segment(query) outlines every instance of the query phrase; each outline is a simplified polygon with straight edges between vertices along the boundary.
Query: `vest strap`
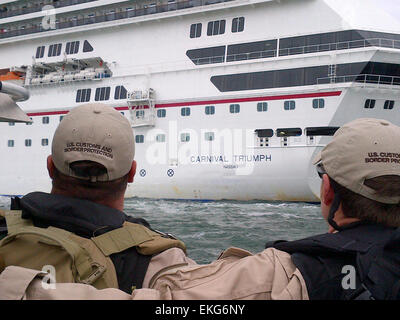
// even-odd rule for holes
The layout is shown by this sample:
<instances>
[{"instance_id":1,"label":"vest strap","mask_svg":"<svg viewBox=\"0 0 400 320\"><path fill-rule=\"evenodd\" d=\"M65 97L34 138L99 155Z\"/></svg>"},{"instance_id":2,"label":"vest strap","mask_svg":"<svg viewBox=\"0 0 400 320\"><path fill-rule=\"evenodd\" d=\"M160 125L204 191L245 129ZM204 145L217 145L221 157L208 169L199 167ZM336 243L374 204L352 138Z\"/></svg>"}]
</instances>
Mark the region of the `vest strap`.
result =
<instances>
[{"instance_id":1,"label":"vest strap","mask_svg":"<svg viewBox=\"0 0 400 320\"><path fill-rule=\"evenodd\" d=\"M151 255L156 254L168 249L173 248L179 248L184 251L185 255L186 253L186 248L185 244L181 241L177 239L175 239L165 238L159 235L150 241L145 242L141 244L137 247L137 251L141 254L146 255Z\"/></svg>"},{"instance_id":2,"label":"vest strap","mask_svg":"<svg viewBox=\"0 0 400 320\"><path fill-rule=\"evenodd\" d=\"M343 229L339 226L337 224L334 220L335 214L338 210L340 206L341 200L341 199L338 193L335 193L334 196L333 202L331 206L328 218L328 222L335 230L340 231Z\"/></svg>"},{"instance_id":3,"label":"vest strap","mask_svg":"<svg viewBox=\"0 0 400 320\"><path fill-rule=\"evenodd\" d=\"M10 242L18 236L29 235L39 236L40 237L50 241L49 243L58 245L64 249L70 256L72 260L72 264L73 268L77 274L77 281L81 283L91 284L99 278L105 271L105 267L93 262L86 250L67 237L72 233L52 227L47 229L34 227L32 226L22 227L15 231L16 223L14 226L14 232L11 233L6 237L0 241L0 248Z\"/></svg>"},{"instance_id":4,"label":"vest strap","mask_svg":"<svg viewBox=\"0 0 400 320\"><path fill-rule=\"evenodd\" d=\"M5 211L5 216L8 232L8 234L11 234L15 232L19 229L25 227L33 226L32 221L27 219L22 219L22 211L16 210L11 210L9 211Z\"/></svg>"},{"instance_id":5,"label":"vest strap","mask_svg":"<svg viewBox=\"0 0 400 320\"><path fill-rule=\"evenodd\" d=\"M115 229L99 236L91 238L98 248L102 251L105 256L110 256L111 254L118 253L135 246L138 246L143 243L151 240L155 238L158 234L141 225L132 223L125 223L121 228Z\"/></svg>"},{"instance_id":6,"label":"vest strap","mask_svg":"<svg viewBox=\"0 0 400 320\"><path fill-rule=\"evenodd\" d=\"M375 300L371 293L368 289L364 284L361 284L361 285L352 296L351 298L348 298L348 300Z\"/></svg>"},{"instance_id":7,"label":"vest strap","mask_svg":"<svg viewBox=\"0 0 400 320\"><path fill-rule=\"evenodd\" d=\"M178 247L185 251L186 248L182 241L175 239L163 238L160 234L149 229L142 225L128 222L125 222L121 228L115 229L99 236L92 238L92 240L105 256L109 256L115 253L121 252L132 247L137 247L138 252L144 255L151 255L173 247Z\"/></svg>"}]
</instances>

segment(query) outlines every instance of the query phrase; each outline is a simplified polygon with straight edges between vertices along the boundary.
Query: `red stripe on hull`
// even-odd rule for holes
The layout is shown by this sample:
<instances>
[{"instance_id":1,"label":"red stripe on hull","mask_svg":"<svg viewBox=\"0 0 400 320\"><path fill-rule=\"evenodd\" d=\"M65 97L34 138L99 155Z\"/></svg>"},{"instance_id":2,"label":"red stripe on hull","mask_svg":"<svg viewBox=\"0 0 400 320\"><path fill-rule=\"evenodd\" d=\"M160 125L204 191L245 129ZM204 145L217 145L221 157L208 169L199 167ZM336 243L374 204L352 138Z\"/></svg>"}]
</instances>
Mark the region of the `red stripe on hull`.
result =
<instances>
[{"instance_id":1,"label":"red stripe on hull","mask_svg":"<svg viewBox=\"0 0 400 320\"><path fill-rule=\"evenodd\" d=\"M276 96L272 96L256 97L235 99L215 100L202 101L186 102L179 103L161 104L157 104L156 107L159 108L173 107L188 106L202 105L217 104L231 103L250 102L262 101L281 100L295 99L312 98L322 97L339 96L341 95L341 91L334 92L330 92L307 94L284 95Z\"/></svg>"},{"instance_id":2,"label":"red stripe on hull","mask_svg":"<svg viewBox=\"0 0 400 320\"><path fill-rule=\"evenodd\" d=\"M276 96L268 96L260 97L242 98L234 99L214 100L198 101L186 102L174 103L160 104L156 104L155 108L181 107L184 106L208 105L217 104L231 103L250 102L265 101L282 100L295 99L316 98L338 96L340 96L342 92L340 91L336 91L332 92L328 92L305 94L282 95ZM66 114L70 111L55 111L53 112L46 112L28 113L28 116L32 117L33 116L62 115ZM128 107L116 107L115 109L119 111L128 110Z\"/></svg>"},{"instance_id":3,"label":"red stripe on hull","mask_svg":"<svg viewBox=\"0 0 400 320\"><path fill-rule=\"evenodd\" d=\"M34 116L39 116L56 115L63 115L68 113L70 111L56 111L52 112L44 112L30 113L26 114L31 117Z\"/></svg>"}]
</instances>

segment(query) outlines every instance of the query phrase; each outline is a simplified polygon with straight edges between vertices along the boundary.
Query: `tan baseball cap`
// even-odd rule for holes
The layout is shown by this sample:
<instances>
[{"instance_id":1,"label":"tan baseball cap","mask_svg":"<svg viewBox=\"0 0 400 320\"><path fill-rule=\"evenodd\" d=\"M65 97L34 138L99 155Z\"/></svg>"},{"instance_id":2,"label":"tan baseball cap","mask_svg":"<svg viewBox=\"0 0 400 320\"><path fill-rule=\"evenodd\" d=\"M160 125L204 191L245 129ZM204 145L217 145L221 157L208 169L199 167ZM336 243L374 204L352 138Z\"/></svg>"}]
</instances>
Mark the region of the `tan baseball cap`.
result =
<instances>
[{"instance_id":1,"label":"tan baseball cap","mask_svg":"<svg viewBox=\"0 0 400 320\"><path fill-rule=\"evenodd\" d=\"M383 203L392 204L396 204L400 202L400 196L380 196L371 188L364 184L364 180L386 175L400 175L400 128L386 120L367 118L355 120L346 124L337 130L332 139L317 156L313 163L316 164L322 163L326 172L331 178L344 187L367 198Z\"/></svg>"},{"instance_id":2,"label":"tan baseball cap","mask_svg":"<svg viewBox=\"0 0 400 320\"><path fill-rule=\"evenodd\" d=\"M20 108L9 95L4 93L0 93L0 122L22 122L31 123L32 121L26 114L25 112L20 109Z\"/></svg>"},{"instance_id":3,"label":"tan baseball cap","mask_svg":"<svg viewBox=\"0 0 400 320\"><path fill-rule=\"evenodd\" d=\"M135 148L133 131L129 122L126 118L112 107L102 104L86 104L73 109L63 118L55 132L52 144L52 156L55 167L63 174L82 179L86 179L74 174L70 168L70 164L77 161L92 161L101 164L107 169L107 173L96 178L97 181L111 181L123 177L130 171L134 157Z\"/></svg>"}]
</instances>

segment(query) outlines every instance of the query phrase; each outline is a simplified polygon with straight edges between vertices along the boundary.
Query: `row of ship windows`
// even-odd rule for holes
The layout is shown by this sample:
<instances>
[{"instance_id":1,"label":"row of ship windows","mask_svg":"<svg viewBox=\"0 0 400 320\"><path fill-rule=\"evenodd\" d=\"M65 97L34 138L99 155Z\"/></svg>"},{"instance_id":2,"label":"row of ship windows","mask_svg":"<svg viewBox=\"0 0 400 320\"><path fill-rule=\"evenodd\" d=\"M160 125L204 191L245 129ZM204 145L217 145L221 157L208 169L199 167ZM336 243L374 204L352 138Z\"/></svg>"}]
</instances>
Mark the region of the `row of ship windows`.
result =
<instances>
[{"instance_id":1,"label":"row of ship windows","mask_svg":"<svg viewBox=\"0 0 400 320\"><path fill-rule=\"evenodd\" d=\"M314 99L312 103L314 109L324 108L325 104L325 99ZM259 102L256 107L258 112L264 112L268 111L268 102ZM295 101L291 100L284 102L284 110L295 110ZM229 109L230 113L240 113L240 104L230 104ZM215 115L215 106L205 106L205 115ZM181 116L191 116L191 107L182 107L181 110ZM162 118L166 117L166 109L157 109L157 117ZM49 116L43 116L42 119L42 124L49 124L50 120ZM144 116L144 110L137 110L136 113L136 117L139 118ZM14 126L16 122L9 122L9 126ZM60 116L59 120L61 121L64 116ZM32 125L32 123L26 123L26 125Z\"/></svg>"},{"instance_id":2,"label":"row of ship windows","mask_svg":"<svg viewBox=\"0 0 400 320\"><path fill-rule=\"evenodd\" d=\"M312 103L313 108L316 109L325 108L325 99L314 99ZM264 112L268 111L268 102L259 102L256 106L257 112ZM284 101L284 110L294 110L296 103L294 100ZM229 107L229 113L240 113L240 104L231 104ZM206 115L215 115L215 106L205 106L204 111ZM181 116L191 116L191 107L182 107L181 110ZM161 118L166 117L166 109L157 109L157 117ZM144 117L144 110L140 110L136 111L136 118Z\"/></svg>"},{"instance_id":3,"label":"row of ship windows","mask_svg":"<svg viewBox=\"0 0 400 320\"><path fill-rule=\"evenodd\" d=\"M42 118L42 124L49 124L50 122L50 118L49 116L45 116L43 117ZM8 122L9 126L15 126L15 122ZM64 116L60 116L59 119L60 123L61 122ZM31 125L34 123L26 123L26 125Z\"/></svg>"},{"instance_id":4,"label":"row of ship windows","mask_svg":"<svg viewBox=\"0 0 400 320\"><path fill-rule=\"evenodd\" d=\"M277 137L301 136L303 132L302 128L280 128L275 131L271 129L259 129L255 130L255 134L261 139L273 137L275 133ZM307 136L330 136L334 134L338 127L308 127L304 131ZM205 132L204 137L205 141L215 141L215 132ZM180 138L180 142L190 142L190 133L181 133ZM158 142L166 142L166 134L157 134L155 141ZM135 143L144 143L144 135L135 135ZM40 140L42 146L49 146L49 139L44 138ZM25 147L32 147L32 139L25 139ZM15 140L8 140L7 145L9 147L15 147Z\"/></svg>"},{"instance_id":5,"label":"row of ship windows","mask_svg":"<svg viewBox=\"0 0 400 320\"><path fill-rule=\"evenodd\" d=\"M96 89L95 94L95 101L105 101L110 99L111 87L101 87ZM89 88L87 89L81 89L77 90L76 99L76 103L89 102L91 99L91 91L93 91ZM116 86L114 94L114 100L127 99L127 89L123 86ZM314 109L324 108L325 104L324 99L314 99L312 103ZM284 110L295 110L295 101L284 101ZM257 111L267 111L267 102L257 103ZM240 113L240 105L236 104L232 104L230 107L230 113ZM205 112L207 115L215 113L215 106L205 106ZM190 108L181 108L181 116L190 116Z\"/></svg>"},{"instance_id":6,"label":"row of ship windows","mask_svg":"<svg viewBox=\"0 0 400 320\"><path fill-rule=\"evenodd\" d=\"M80 45L80 41L74 41L66 43L65 52L68 55L75 54L79 52ZM57 43L59 44L51 44L48 49L48 57L51 57L60 56L62 51L62 43ZM37 47L35 58L39 59L44 57L46 47L44 46ZM83 50L81 50L85 53L87 52L91 52L94 50L90 43L86 40L85 39L83 46Z\"/></svg>"},{"instance_id":7,"label":"row of ship windows","mask_svg":"<svg viewBox=\"0 0 400 320\"><path fill-rule=\"evenodd\" d=\"M226 20L222 20L212 21L208 22L207 29L207 36L212 36L222 34L226 33L225 32L226 24ZM234 33L240 32L244 31L245 18L243 17L232 18L232 23L231 32ZM201 37L202 33L202 23L195 23L197 24L192 24L190 28L190 38L197 38Z\"/></svg>"},{"instance_id":8,"label":"row of ship windows","mask_svg":"<svg viewBox=\"0 0 400 320\"><path fill-rule=\"evenodd\" d=\"M322 135L333 135L338 128L336 127L318 127L314 128L306 128L305 131L307 136ZM279 137L302 136L302 128L282 128L276 130L276 136ZM263 139L272 137L274 135L274 131L271 129L256 129L255 132L259 138ZM204 137L204 141L215 141L215 132L205 132ZM180 138L180 142L190 142L190 133L181 133ZM166 134L157 134L155 141L162 143L166 141ZM135 135L135 143L144 143L144 135ZM46 138L41 140L41 146L48 146L50 141ZM25 147L32 147L32 139L25 139ZM10 147L15 147L15 140L8 140L7 144L9 148Z\"/></svg>"},{"instance_id":9,"label":"row of ship windows","mask_svg":"<svg viewBox=\"0 0 400 320\"><path fill-rule=\"evenodd\" d=\"M49 139L45 138L41 139L41 145L44 146L48 146L49 144ZM25 139L25 147L31 147L32 145L32 139ZM11 147L15 147L15 141L13 140L9 140L8 139L7 146L11 148Z\"/></svg>"},{"instance_id":10,"label":"row of ship windows","mask_svg":"<svg viewBox=\"0 0 400 320\"><path fill-rule=\"evenodd\" d=\"M215 133L213 132L206 132L204 137L205 141L213 141L215 138ZM180 141L183 142L189 142L190 140L190 133L181 133L180 137ZM166 141L166 135L164 134L157 134L156 137L155 141L158 142L162 143ZM136 135L135 138L135 142L138 143L144 143L144 135Z\"/></svg>"},{"instance_id":11,"label":"row of ship windows","mask_svg":"<svg viewBox=\"0 0 400 320\"><path fill-rule=\"evenodd\" d=\"M110 95L111 89L110 87L99 87L101 88L96 88L95 95L95 101L105 101L110 99ZM89 88L87 89L81 89L77 90L76 98L76 102L78 103L83 102L89 102L91 98L91 91L93 91ZM119 85L121 86L116 86L114 93L114 98L115 100L126 99L127 97L127 91L124 86Z\"/></svg>"},{"instance_id":12,"label":"row of ship windows","mask_svg":"<svg viewBox=\"0 0 400 320\"><path fill-rule=\"evenodd\" d=\"M275 130L271 129L256 129L255 132L258 138L265 142L265 139L271 138L275 135L280 138L297 137L303 135L303 130L300 128L280 128ZM309 127L304 129L304 134L309 137L320 136L332 136L340 127ZM215 132L204 132L204 141L215 141ZM180 134L180 142L190 142L190 133L185 132ZM166 134L157 134L154 141L162 143L166 142ZM135 143L144 143L145 139L144 135L135 135Z\"/></svg>"},{"instance_id":13,"label":"row of ship windows","mask_svg":"<svg viewBox=\"0 0 400 320\"><path fill-rule=\"evenodd\" d=\"M315 109L321 109L325 107L325 99L312 99L312 107ZM256 106L257 112L264 112L268 111L268 102L259 102ZM376 103L376 99L366 99L364 106L365 109L371 109L375 108ZM284 110L294 110L296 103L294 100L284 101ZM391 100L385 100L383 108L387 110L393 110L396 101ZM240 113L240 104L230 104L229 109L230 113ZM206 115L215 115L215 106L205 106L204 111ZM191 107L182 107L181 110L181 116L191 116ZM166 117L166 109L157 109L157 117L162 118ZM136 111L136 118L144 117L145 110L140 110ZM49 116L43 116L42 119L42 124L49 124L50 120ZM9 126L14 126L16 122L9 122ZM58 121L61 121L64 116L60 116ZM32 125L32 123L26 123L26 125ZM123 112L120 113L124 114Z\"/></svg>"},{"instance_id":14,"label":"row of ship windows","mask_svg":"<svg viewBox=\"0 0 400 320\"><path fill-rule=\"evenodd\" d=\"M311 102L314 109L325 108L325 99L315 99ZM257 112L264 112L268 111L268 102L259 102L256 106ZM284 101L284 110L294 110L296 102L294 100ZM240 104L230 104L229 109L230 113L240 113ZM206 115L215 115L215 106L210 106L205 106L204 111ZM182 107L181 110L181 116L191 116L191 107ZM157 109L157 117L162 118L166 117L166 109ZM42 119L42 124L50 124L50 117L45 115ZM143 117L145 112L144 110L139 110L135 112L137 118ZM16 122L9 122L9 126L14 126ZM59 116L59 122L63 119L64 116ZM26 125L32 125L32 123L26 123ZM123 112L120 113L124 114Z\"/></svg>"},{"instance_id":15,"label":"row of ship windows","mask_svg":"<svg viewBox=\"0 0 400 320\"><path fill-rule=\"evenodd\" d=\"M300 128L280 128L275 131L271 129L259 129L255 130L255 134L261 139L270 138L274 136L275 133L277 137L286 138L292 136L300 136L303 134L303 130ZM338 127L312 127L304 129L304 131L307 136L330 136L334 134ZM215 141L215 132L204 132L204 141ZM180 138L180 142L190 142L190 133L181 133ZM166 134L157 134L155 141L162 143L166 141ZM135 143L144 143L144 135L135 135ZM49 139L44 138L40 140L42 146L49 146ZM25 139L25 147L32 147L32 139ZM7 145L9 147L15 147L15 140L8 140Z\"/></svg>"},{"instance_id":16,"label":"row of ship windows","mask_svg":"<svg viewBox=\"0 0 400 320\"><path fill-rule=\"evenodd\" d=\"M375 108L376 102L376 100L374 99L367 99L365 102L364 108L367 109L371 109ZM392 110L394 108L395 102L396 101L390 100L386 100L384 103L384 109L388 110Z\"/></svg>"},{"instance_id":17,"label":"row of ship windows","mask_svg":"<svg viewBox=\"0 0 400 320\"><path fill-rule=\"evenodd\" d=\"M325 107L325 99L312 99L312 107L315 109L321 109ZM296 106L296 101L292 100L284 101L284 110L295 110ZM257 112L264 112L268 111L268 102L258 102L257 105ZM364 108L368 109L372 109L375 107L376 101L375 99L367 99L364 104ZM392 100L385 100L383 108L387 110L392 110L396 102ZM240 104L230 104L229 109L230 113L240 113ZM215 114L215 106L205 106L205 115L211 115ZM192 110L188 107L182 107L181 110L181 116L190 116ZM161 118L166 116L166 109L157 109L157 117ZM144 116L144 110L140 110L136 112L136 117Z\"/></svg>"}]
</instances>

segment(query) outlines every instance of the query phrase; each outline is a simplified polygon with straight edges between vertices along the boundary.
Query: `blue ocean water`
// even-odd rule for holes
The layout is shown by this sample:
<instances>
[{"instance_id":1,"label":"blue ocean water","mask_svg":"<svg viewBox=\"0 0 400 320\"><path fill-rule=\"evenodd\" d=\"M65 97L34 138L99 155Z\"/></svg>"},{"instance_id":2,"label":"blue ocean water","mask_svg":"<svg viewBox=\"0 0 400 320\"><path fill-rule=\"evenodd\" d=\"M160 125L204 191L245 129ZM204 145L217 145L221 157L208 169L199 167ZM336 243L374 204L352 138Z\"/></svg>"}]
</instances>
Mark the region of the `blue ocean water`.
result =
<instances>
[{"instance_id":1,"label":"blue ocean water","mask_svg":"<svg viewBox=\"0 0 400 320\"><path fill-rule=\"evenodd\" d=\"M293 240L298 239L327 231L327 225L320 213L320 206L315 204L301 203L265 202L209 201L211 202L163 200L133 198L125 200L125 212L133 216L145 218L154 229L173 234L186 243L188 255L198 263L208 263L216 259L223 250L231 246L243 248L255 253L263 250L266 242L276 240ZM9 198L0 198L0 208L7 208L9 204Z\"/></svg>"}]
</instances>

